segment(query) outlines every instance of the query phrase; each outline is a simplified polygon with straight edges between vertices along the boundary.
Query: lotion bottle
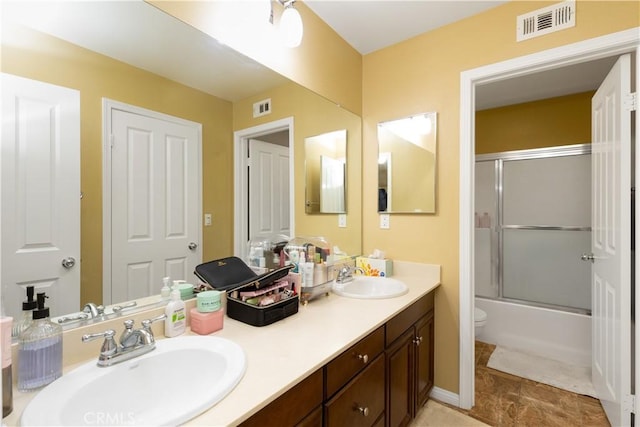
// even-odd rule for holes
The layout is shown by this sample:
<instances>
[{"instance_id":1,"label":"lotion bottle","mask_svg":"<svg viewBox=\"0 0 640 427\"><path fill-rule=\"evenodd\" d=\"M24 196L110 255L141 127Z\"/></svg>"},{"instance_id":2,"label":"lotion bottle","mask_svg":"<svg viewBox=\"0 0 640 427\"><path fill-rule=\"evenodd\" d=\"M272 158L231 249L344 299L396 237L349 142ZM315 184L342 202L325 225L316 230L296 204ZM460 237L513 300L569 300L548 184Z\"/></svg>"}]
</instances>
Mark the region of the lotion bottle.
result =
<instances>
[{"instance_id":1,"label":"lotion bottle","mask_svg":"<svg viewBox=\"0 0 640 427\"><path fill-rule=\"evenodd\" d=\"M18 356L18 390L23 391L30 391L45 386L62 376L62 355L63 343L61 326L50 321L49 316L49 308L44 306L47 296L43 293L37 293L37 308L33 312L33 324L20 334Z\"/></svg>"},{"instance_id":2,"label":"lotion bottle","mask_svg":"<svg viewBox=\"0 0 640 427\"><path fill-rule=\"evenodd\" d=\"M186 328L186 316L185 305L181 298L180 292L177 288L171 291L171 299L165 309L166 318L165 321L165 337L174 337L183 334Z\"/></svg>"},{"instance_id":3,"label":"lotion bottle","mask_svg":"<svg viewBox=\"0 0 640 427\"><path fill-rule=\"evenodd\" d=\"M161 301L165 301L170 299L170 296L171 288L169 287L170 277L164 277L163 280L163 285L161 289Z\"/></svg>"}]
</instances>

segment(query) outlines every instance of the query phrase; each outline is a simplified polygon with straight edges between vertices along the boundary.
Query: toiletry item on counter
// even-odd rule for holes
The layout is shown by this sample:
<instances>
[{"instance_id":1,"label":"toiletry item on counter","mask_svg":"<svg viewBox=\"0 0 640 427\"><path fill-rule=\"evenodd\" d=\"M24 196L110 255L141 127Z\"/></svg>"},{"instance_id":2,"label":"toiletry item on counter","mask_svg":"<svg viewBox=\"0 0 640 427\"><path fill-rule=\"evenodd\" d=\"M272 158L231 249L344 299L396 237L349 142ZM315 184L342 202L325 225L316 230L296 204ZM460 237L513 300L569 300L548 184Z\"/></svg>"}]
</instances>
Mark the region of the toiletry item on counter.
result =
<instances>
[{"instance_id":1,"label":"toiletry item on counter","mask_svg":"<svg viewBox=\"0 0 640 427\"><path fill-rule=\"evenodd\" d=\"M224 312L221 308L221 292L217 291L205 291L197 295L197 306L190 310L190 323L192 331L201 335L208 335L223 328L224 316Z\"/></svg>"},{"instance_id":2,"label":"toiletry item on counter","mask_svg":"<svg viewBox=\"0 0 640 427\"><path fill-rule=\"evenodd\" d=\"M13 337L17 337L32 324L33 320L33 310L37 308L37 303L34 297L34 286L27 286L26 290L27 296L27 300L22 303L22 317L18 321L13 323L11 335Z\"/></svg>"},{"instance_id":3,"label":"toiletry item on counter","mask_svg":"<svg viewBox=\"0 0 640 427\"><path fill-rule=\"evenodd\" d=\"M166 318L165 321L165 337L174 337L183 334L186 329L186 316L185 305L181 298L180 290L174 288L171 292L171 299L165 309Z\"/></svg>"},{"instance_id":4,"label":"toiletry item on counter","mask_svg":"<svg viewBox=\"0 0 640 427\"><path fill-rule=\"evenodd\" d=\"M379 259L368 257L356 257L356 267L362 268L365 275L372 276L389 277L393 275L393 261L390 259Z\"/></svg>"},{"instance_id":5,"label":"toiletry item on counter","mask_svg":"<svg viewBox=\"0 0 640 427\"><path fill-rule=\"evenodd\" d=\"M183 301L189 299L193 298L194 294L194 289L193 285L188 283L184 280L173 280L172 290L179 290L180 297Z\"/></svg>"},{"instance_id":6,"label":"toiletry item on counter","mask_svg":"<svg viewBox=\"0 0 640 427\"><path fill-rule=\"evenodd\" d=\"M23 391L30 391L45 386L62 376L62 352L63 348L62 327L50 321L49 316L49 308L45 306L46 293L37 293L37 307L33 312L33 323L19 336L18 363L18 390Z\"/></svg>"},{"instance_id":7,"label":"toiletry item on counter","mask_svg":"<svg viewBox=\"0 0 640 427\"><path fill-rule=\"evenodd\" d=\"M160 296L161 294L161 300L166 301L170 300L170 295L171 289L169 286L170 281L170 277L164 277L163 280L163 287L162 285Z\"/></svg>"},{"instance_id":8,"label":"toiletry item on counter","mask_svg":"<svg viewBox=\"0 0 640 427\"><path fill-rule=\"evenodd\" d=\"M3 316L3 313L0 313L0 355L2 363L2 417L4 418L12 412L13 408L13 399L12 390L13 386L12 375L12 362L11 345L12 319L11 317Z\"/></svg>"}]
</instances>

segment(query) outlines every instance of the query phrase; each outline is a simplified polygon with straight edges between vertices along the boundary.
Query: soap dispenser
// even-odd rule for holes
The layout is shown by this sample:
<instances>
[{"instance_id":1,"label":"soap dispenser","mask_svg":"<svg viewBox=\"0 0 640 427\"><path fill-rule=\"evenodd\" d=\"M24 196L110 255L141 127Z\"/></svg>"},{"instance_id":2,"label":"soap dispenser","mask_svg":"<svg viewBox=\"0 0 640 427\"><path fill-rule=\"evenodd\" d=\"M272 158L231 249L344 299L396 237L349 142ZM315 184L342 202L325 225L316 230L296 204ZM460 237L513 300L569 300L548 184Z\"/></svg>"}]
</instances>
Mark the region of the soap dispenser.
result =
<instances>
[{"instance_id":1,"label":"soap dispenser","mask_svg":"<svg viewBox=\"0 0 640 427\"><path fill-rule=\"evenodd\" d=\"M33 323L19 336L18 359L18 390L23 391L30 391L44 386L54 381L62 375L62 327L50 321L49 316L49 308L45 306L46 293L37 293L37 307L33 312Z\"/></svg>"},{"instance_id":2,"label":"soap dispenser","mask_svg":"<svg viewBox=\"0 0 640 427\"><path fill-rule=\"evenodd\" d=\"M37 303L34 297L34 286L27 286L26 290L27 296L27 300L22 303L22 315L21 319L14 323L12 330L12 337L19 337L21 333L25 330L32 324L33 320L33 310L37 308Z\"/></svg>"},{"instance_id":3,"label":"soap dispenser","mask_svg":"<svg viewBox=\"0 0 640 427\"><path fill-rule=\"evenodd\" d=\"M170 296L171 288L169 287L170 277L164 277L163 280L163 285L161 289L161 300L166 301L164 300L169 300Z\"/></svg>"},{"instance_id":4,"label":"soap dispenser","mask_svg":"<svg viewBox=\"0 0 640 427\"><path fill-rule=\"evenodd\" d=\"M186 316L185 305L181 298L180 290L174 288L171 292L171 299L165 309L166 318L165 321L165 337L175 337L185 332L186 328Z\"/></svg>"}]
</instances>

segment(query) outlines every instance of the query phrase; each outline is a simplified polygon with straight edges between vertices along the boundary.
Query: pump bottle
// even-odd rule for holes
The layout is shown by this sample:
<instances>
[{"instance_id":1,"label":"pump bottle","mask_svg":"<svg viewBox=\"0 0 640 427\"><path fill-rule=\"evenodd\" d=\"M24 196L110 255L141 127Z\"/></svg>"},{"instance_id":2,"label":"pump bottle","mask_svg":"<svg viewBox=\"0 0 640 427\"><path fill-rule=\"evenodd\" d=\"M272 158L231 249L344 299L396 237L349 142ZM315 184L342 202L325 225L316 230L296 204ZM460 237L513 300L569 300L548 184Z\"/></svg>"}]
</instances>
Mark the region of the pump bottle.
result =
<instances>
[{"instance_id":1,"label":"pump bottle","mask_svg":"<svg viewBox=\"0 0 640 427\"><path fill-rule=\"evenodd\" d=\"M14 323L12 329L11 337L19 337L21 333L25 330L32 324L33 320L33 310L37 308L37 303L34 297L34 286L28 286L26 289L27 296L27 300L22 303L22 315L21 319Z\"/></svg>"},{"instance_id":2,"label":"pump bottle","mask_svg":"<svg viewBox=\"0 0 640 427\"><path fill-rule=\"evenodd\" d=\"M171 299L165 309L166 318L165 323L165 337L175 337L185 332L186 328L186 316L185 305L181 298L180 292L177 288L171 291Z\"/></svg>"},{"instance_id":3,"label":"pump bottle","mask_svg":"<svg viewBox=\"0 0 640 427\"><path fill-rule=\"evenodd\" d=\"M18 390L23 391L30 391L47 385L62 375L62 327L50 321L49 316L49 308L45 306L46 293L37 293L37 307L33 312L33 322L20 336L18 354Z\"/></svg>"}]
</instances>

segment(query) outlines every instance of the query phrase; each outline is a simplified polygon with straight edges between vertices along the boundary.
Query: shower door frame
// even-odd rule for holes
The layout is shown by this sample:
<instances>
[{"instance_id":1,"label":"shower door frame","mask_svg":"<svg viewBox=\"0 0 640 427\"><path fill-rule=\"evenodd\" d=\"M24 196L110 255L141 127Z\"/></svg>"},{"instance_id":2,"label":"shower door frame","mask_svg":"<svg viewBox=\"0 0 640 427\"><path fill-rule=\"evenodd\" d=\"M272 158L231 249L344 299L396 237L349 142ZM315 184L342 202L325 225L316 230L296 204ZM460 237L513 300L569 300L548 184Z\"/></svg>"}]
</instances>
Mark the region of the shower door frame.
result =
<instances>
[{"instance_id":1,"label":"shower door frame","mask_svg":"<svg viewBox=\"0 0 640 427\"><path fill-rule=\"evenodd\" d=\"M591 308L585 309L577 307L546 303L521 299L504 297L504 230L510 229L515 230L566 231L591 231L591 227L577 226L552 226L530 225L504 225L503 221L504 195L504 163L510 161L552 158L585 155L591 155L591 143L578 144L510 151L475 155L475 162L494 162L495 166L494 184L495 198L494 214L495 219L494 224L491 228L491 276L497 281L498 293L497 297L489 297L481 295L475 297L491 300L509 302L522 305L552 309L581 314L591 315ZM496 248L496 260L493 256L493 246L495 242ZM591 210L591 205L586 208Z\"/></svg>"}]
</instances>

